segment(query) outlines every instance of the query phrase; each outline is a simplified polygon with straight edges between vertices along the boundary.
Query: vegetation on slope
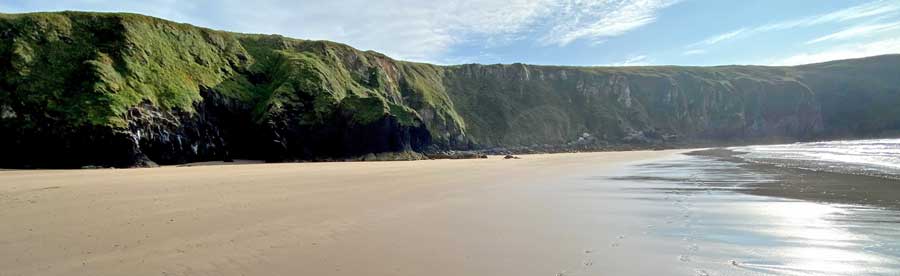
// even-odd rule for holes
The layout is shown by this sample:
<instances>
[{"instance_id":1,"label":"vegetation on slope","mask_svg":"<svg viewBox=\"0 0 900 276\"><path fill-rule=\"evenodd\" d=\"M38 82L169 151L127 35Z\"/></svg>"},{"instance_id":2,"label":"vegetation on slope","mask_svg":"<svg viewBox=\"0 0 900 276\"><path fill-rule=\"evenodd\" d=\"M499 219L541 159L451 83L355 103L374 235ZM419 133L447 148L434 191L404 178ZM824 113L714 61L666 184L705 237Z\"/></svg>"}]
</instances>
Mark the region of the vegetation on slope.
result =
<instances>
[{"instance_id":1,"label":"vegetation on slope","mask_svg":"<svg viewBox=\"0 0 900 276\"><path fill-rule=\"evenodd\" d=\"M570 67L513 65L469 65L452 67L447 79L448 89L464 117L470 132L478 144L495 146L547 144L555 145L582 142L588 137L604 142L653 143L677 140L706 139L751 139L755 137L778 136L795 139L813 136L820 127L813 93L797 79L789 68L761 67Z\"/></svg>"},{"instance_id":2,"label":"vegetation on slope","mask_svg":"<svg viewBox=\"0 0 900 276\"><path fill-rule=\"evenodd\" d=\"M278 36L246 35L215 31L134 14L64 12L58 13L9 14L0 16L0 29L4 30L0 51L3 61L2 103L10 106L19 100L20 104L11 109L38 107L50 117L78 126L86 124L125 127L126 112L144 102L168 111L175 110L192 111L194 104L201 100L200 89L205 86L237 100L258 104L256 115L260 118L298 100L296 91L310 97L310 122L321 122L322 116L348 95L379 98L402 105L397 88L376 63L387 58L376 54L363 53L344 45L329 42L295 40ZM355 55L354 64L347 64L342 58ZM424 103L432 103L434 96L423 94ZM397 107L397 112L410 112Z\"/></svg>"},{"instance_id":3,"label":"vegetation on slope","mask_svg":"<svg viewBox=\"0 0 900 276\"><path fill-rule=\"evenodd\" d=\"M588 67L536 66L520 64L439 66L394 60L381 54L333 42L300 40L274 35L241 34L217 31L135 14L64 12L0 15L0 129L12 134L0 142L26 149L40 145L27 139L62 144L53 150L67 152L98 139L131 139L112 143L133 148L136 157L149 150L151 157L172 162L227 156L231 151L246 155L262 147L268 152L292 152L298 155L277 158L315 158L318 154L341 155L414 148L429 144L435 149L460 149L546 145L594 149L617 144L652 145L702 140L719 141L797 140L832 136L877 135L900 130L900 100L899 57L892 56L792 67L732 66L708 67ZM73 135L86 136L82 144L64 141ZM363 149L335 142L368 144ZM383 142L380 137L347 137L374 135L394 137ZM325 152L310 147L329 147ZM387 148L377 143L393 143Z\"/></svg>"},{"instance_id":4,"label":"vegetation on slope","mask_svg":"<svg viewBox=\"0 0 900 276\"><path fill-rule=\"evenodd\" d=\"M0 50L4 65L0 102L13 106L14 110L36 108L21 113L56 119L75 127L86 124L124 127L126 123L125 113L131 108L144 101L165 109L192 110L193 103L200 100L199 90L201 86L216 86L247 62L242 46L229 34L138 15L66 12L0 16L0 29L4 30Z\"/></svg>"}]
</instances>

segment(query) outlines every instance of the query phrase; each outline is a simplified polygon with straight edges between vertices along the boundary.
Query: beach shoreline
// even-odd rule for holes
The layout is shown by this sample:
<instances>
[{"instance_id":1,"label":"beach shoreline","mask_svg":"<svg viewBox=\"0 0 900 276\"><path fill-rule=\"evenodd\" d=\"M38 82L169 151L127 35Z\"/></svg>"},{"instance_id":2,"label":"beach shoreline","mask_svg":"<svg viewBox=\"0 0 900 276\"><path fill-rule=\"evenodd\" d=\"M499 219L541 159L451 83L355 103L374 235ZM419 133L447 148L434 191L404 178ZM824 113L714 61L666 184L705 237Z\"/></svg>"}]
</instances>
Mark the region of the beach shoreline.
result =
<instances>
[{"instance_id":1,"label":"beach shoreline","mask_svg":"<svg viewBox=\"0 0 900 276\"><path fill-rule=\"evenodd\" d=\"M739 163L741 167L762 174L775 176L776 181L768 182L755 182L747 183L752 189L740 190L750 194L830 203L866 205L900 210L900 180L878 176L853 174L812 170L781 166L765 163L751 162L738 157L742 152L726 149L717 148L713 149L696 150L684 153L688 155L704 156L730 162Z\"/></svg>"},{"instance_id":2,"label":"beach shoreline","mask_svg":"<svg viewBox=\"0 0 900 276\"><path fill-rule=\"evenodd\" d=\"M813 210L835 208L812 202L833 200L796 191L788 178L774 184L756 183L748 187L720 188L684 180L708 163L684 150L521 155L521 159L505 159L497 155L485 159L408 161L223 164L211 163L143 169L33 170L0 171L0 237L0 264L4 275L511 275L701 275L705 274L750 275L766 267L753 264L767 261L787 247L734 243L752 234L780 244L792 240L762 235L775 227L791 234L826 230L820 227L812 230L784 222L811 219L807 213L780 213L800 207ZM759 255L745 255L740 249L751 246L774 251ZM738 231L729 228L748 219L754 221ZM673 174L673 179L653 179L656 173ZM860 256L876 262L891 255ZM784 173L750 168L762 174ZM796 266L805 258L784 264ZM864 239L852 246L866 246Z\"/></svg>"}]
</instances>

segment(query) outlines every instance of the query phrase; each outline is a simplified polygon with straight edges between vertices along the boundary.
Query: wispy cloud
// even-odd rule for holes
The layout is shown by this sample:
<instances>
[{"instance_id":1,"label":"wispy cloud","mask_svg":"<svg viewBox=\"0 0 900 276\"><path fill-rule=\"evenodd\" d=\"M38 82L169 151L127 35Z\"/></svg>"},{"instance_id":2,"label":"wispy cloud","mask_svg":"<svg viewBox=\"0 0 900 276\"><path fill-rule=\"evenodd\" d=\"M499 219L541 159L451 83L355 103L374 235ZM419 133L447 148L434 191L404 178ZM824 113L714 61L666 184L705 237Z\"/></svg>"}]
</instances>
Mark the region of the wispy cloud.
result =
<instances>
[{"instance_id":1,"label":"wispy cloud","mask_svg":"<svg viewBox=\"0 0 900 276\"><path fill-rule=\"evenodd\" d=\"M849 28L827 35L811 40L807 41L806 44L813 44L827 41L844 40L857 37L868 36L887 31L900 29L900 22L895 22L891 23L877 24L862 25Z\"/></svg>"},{"instance_id":2,"label":"wispy cloud","mask_svg":"<svg viewBox=\"0 0 900 276\"><path fill-rule=\"evenodd\" d=\"M789 20L747 28L747 27L712 36L699 42L688 45L687 48L693 48L709 46L728 41L744 38L765 32L786 30L796 28L808 27L830 23L837 23L890 14L895 14L900 12L900 2L896 1L873 1L875 2L866 3L832 12Z\"/></svg>"},{"instance_id":3,"label":"wispy cloud","mask_svg":"<svg viewBox=\"0 0 900 276\"><path fill-rule=\"evenodd\" d=\"M808 27L827 23L842 22L858 19L868 18L896 12L900 9L900 2L879 0L824 14L817 15L762 26L758 28L760 32L790 29L800 27Z\"/></svg>"},{"instance_id":4,"label":"wispy cloud","mask_svg":"<svg viewBox=\"0 0 900 276\"><path fill-rule=\"evenodd\" d=\"M890 38L864 43L852 43L835 46L821 51L796 54L782 59L775 62L771 65L795 65L815 63L835 60L846 59L888 54L895 54L900 53L900 39L896 38Z\"/></svg>"},{"instance_id":5,"label":"wispy cloud","mask_svg":"<svg viewBox=\"0 0 900 276\"><path fill-rule=\"evenodd\" d=\"M543 36L541 40L543 44L553 44L564 46L578 39L599 39L617 36L654 22L659 11L678 2L677 0L621 0L599 1L582 1L572 0L559 3L552 16L554 22L550 32Z\"/></svg>"},{"instance_id":6,"label":"wispy cloud","mask_svg":"<svg viewBox=\"0 0 900 276\"><path fill-rule=\"evenodd\" d=\"M700 49L695 49L691 50L688 50L683 52L682 54L686 56L697 55L703 54L707 52L706 50Z\"/></svg>"},{"instance_id":7,"label":"wispy cloud","mask_svg":"<svg viewBox=\"0 0 900 276\"><path fill-rule=\"evenodd\" d=\"M650 60L648 56L644 55L636 55L630 57L623 61L610 64L604 66L637 66L650 65Z\"/></svg>"},{"instance_id":8,"label":"wispy cloud","mask_svg":"<svg viewBox=\"0 0 900 276\"><path fill-rule=\"evenodd\" d=\"M748 33L748 28L742 28L729 32L710 37L706 39L690 45L687 48L691 48L699 46L706 46L716 44L723 41L734 39L741 36L743 34Z\"/></svg>"},{"instance_id":9,"label":"wispy cloud","mask_svg":"<svg viewBox=\"0 0 900 276\"><path fill-rule=\"evenodd\" d=\"M469 42L479 43L485 48L524 40L542 46L558 45L564 46L577 40L599 43L610 37L618 36L656 21L657 12L681 0L455 0L433 1L407 0L340 0L326 1L304 0L262 0L252 1L224 0L220 1L206 0L185 1L171 0L126 1L112 0L6 0L11 2L11 11L62 10L127 11L147 14L210 27L244 32L263 33L277 33L299 38L336 40L364 49L373 49L401 59L437 62L454 46Z\"/></svg>"}]
</instances>

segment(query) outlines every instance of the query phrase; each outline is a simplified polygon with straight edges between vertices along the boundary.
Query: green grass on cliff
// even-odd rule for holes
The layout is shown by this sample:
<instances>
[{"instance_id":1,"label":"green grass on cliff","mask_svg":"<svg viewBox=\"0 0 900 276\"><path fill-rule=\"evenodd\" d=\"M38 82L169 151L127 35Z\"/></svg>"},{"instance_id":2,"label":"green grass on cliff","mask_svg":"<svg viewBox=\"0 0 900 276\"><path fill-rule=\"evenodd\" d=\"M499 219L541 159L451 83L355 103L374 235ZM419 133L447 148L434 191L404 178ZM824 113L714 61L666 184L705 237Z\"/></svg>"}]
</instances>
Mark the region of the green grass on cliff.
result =
<instances>
[{"instance_id":1,"label":"green grass on cliff","mask_svg":"<svg viewBox=\"0 0 900 276\"><path fill-rule=\"evenodd\" d=\"M443 110L449 107L449 99L418 83L425 78L439 82L438 76L412 77L416 96L401 95L397 72L386 73L402 62L396 62L378 53L362 52L345 45L331 42L298 40L272 35L238 34L211 30L135 14L63 12L57 13L0 14L0 30L4 30L0 48L0 65L3 69L0 84L0 103L20 112L35 115L33 119L58 121L74 127L87 124L123 127L128 123L127 112L143 102L164 111L181 111L191 113L195 103L201 100L200 88L212 89L225 96L253 106L258 121L287 109L302 110L303 122L319 123L348 96L373 97L397 107L387 109L387 114L404 118L399 121L412 123L417 115L415 109L406 107L405 98L415 98L419 104ZM444 110L436 113L443 115L455 113ZM359 117L369 113L361 109Z\"/></svg>"},{"instance_id":2,"label":"green grass on cliff","mask_svg":"<svg viewBox=\"0 0 900 276\"><path fill-rule=\"evenodd\" d=\"M404 106L402 98L397 95L392 79L388 77L375 59L384 57L362 52L341 44L321 41L306 41L287 38L279 36L241 35L240 40L257 62L250 66L248 74L256 81L248 81L244 78L238 78L238 82L229 82L225 85L230 90L254 91L253 96L263 101L257 106L257 117L262 119L269 114L278 113L287 108L308 110L307 114L312 116L301 120L310 123L319 123L331 112L340 105L342 109L357 110L353 116L358 124L372 122L387 115L393 115L402 123L411 125L415 124L416 112ZM353 61L343 60L347 57L354 57Z\"/></svg>"},{"instance_id":3,"label":"green grass on cliff","mask_svg":"<svg viewBox=\"0 0 900 276\"><path fill-rule=\"evenodd\" d=\"M63 12L55 13L0 14L0 111L22 127L35 128L47 125L73 127L89 125L126 128L130 111L148 107L167 112L193 113L195 104L202 100L201 91L208 89L250 109L256 122L290 115L299 124L323 124L335 112L349 112L354 123L368 123L390 115L406 126L423 121L437 144L451 145L507 146L572 143L586 133L605 141L622 141L634 136L716 137L723 138L753 135L789 135L801 137L824 127L833 132L868 133L900 128L900 81L896 56L791 67L738 66L696 67L661 66L641 67L598 67L536 66L519 64L440 66L394 60L377 52L361 51L340 43L294 39L275 35L240 34L207 29L136 14Z\"/></svg>"},{"instance_id":4,"label":"green grass on cliff","mask_svg":"<svg viewBox=\"0 0 900 276\"><path fill-rule=\"evenodd\" d=\"M0 101L20 100L19 105L39 109L47 116L65 121L75 126L83 124L106 125L121 127L126 123L125 113L143 101L165 110L192 111L193 103L200 100L200 86L215 87L248 62L241 46L231 34L166 21L140 15L95 13L65 12L61 13L41 13L0 16L0 29L4 30L6 36L0 44L0 55L4 60L3 91Z\"/></svg>"}]
</instances>

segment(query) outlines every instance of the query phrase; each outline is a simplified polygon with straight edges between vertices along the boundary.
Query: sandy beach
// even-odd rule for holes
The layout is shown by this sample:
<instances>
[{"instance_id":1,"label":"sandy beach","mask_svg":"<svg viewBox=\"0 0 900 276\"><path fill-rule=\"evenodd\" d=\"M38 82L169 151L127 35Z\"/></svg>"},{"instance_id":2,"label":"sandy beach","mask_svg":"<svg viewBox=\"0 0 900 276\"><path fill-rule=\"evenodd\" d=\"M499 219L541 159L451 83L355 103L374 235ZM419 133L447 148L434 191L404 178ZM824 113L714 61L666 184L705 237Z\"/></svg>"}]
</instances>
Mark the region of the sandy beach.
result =
<instances>
[{"instance_id":1,"label":"sandy beach","mask_svg":"<svg viewBox=\"0 0 900 276\"><path fill-rule=\"evenodd\" d=\"M225 166L169 167L151 169L0 171L0 275L538 275L577 274L602 265L603 272L636 274L654 272L671 272L678 259L665 252L666 242L630 237L645 227L634 200L606 192L619 187L592 184L591 177L621 168L625 164L673 155L682 151L640 151L574 154L530 155L516 161L503 159L390 162L257 164ZM638 259L658 266L641 266Z\"/></svg>"},{"instance_id":2,"label":"sandy beach","mask_svg":"<svg viewBox=\"0 0 900 276\"><path fill-rule=\"evenodd\" d=\"M709 157L685 155L683 150L529 155L511 161L496 157L487 159L390 162L253 164L219 165L213 163L146 169L0 171L0 275L559 275L893 275L900 270L900 238L896 209L879 207L879 201L828 202L828 197L797 196L795 185L828 189L841 181L820 182L806 175L799 183L788 173L758 170L739 163Z\"/></svg>"}]
</instances>

